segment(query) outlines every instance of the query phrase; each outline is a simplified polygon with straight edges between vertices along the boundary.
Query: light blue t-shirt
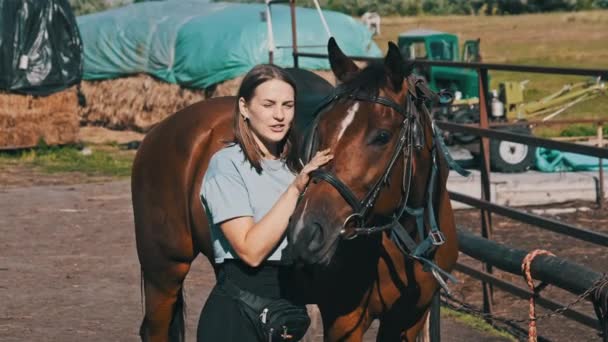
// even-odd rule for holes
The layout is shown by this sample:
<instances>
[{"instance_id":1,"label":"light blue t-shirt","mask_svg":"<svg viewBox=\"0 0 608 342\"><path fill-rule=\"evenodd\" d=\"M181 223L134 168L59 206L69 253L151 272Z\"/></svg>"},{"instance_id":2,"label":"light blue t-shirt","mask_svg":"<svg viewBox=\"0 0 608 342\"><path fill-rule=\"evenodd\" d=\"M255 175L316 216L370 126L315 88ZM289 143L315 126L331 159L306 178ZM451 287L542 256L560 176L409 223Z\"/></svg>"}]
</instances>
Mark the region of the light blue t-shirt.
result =
<instances>
[{"instance_id":1,"label":"light blue t-shirt","mask_svg":"<svg viewBox=\"0 0 608 342\"><path fill-rule=\"evenodd\" d=\"M282 160L262 160L262 171L259 175L246 158L240 146L236 144L224 148L214 154L211 159L207 171L204 176L201 188L200 195L211 225L211 236L213 244L214 256L216 263L221 263L226 259L233 259L238 257L223 234L219 224L230 219L243 216L251 216L256 224L270 210L295 177ZM282 250L288 245L285 236L281 242L266 260L281 260Z\"/></svg>"}]
</instances>

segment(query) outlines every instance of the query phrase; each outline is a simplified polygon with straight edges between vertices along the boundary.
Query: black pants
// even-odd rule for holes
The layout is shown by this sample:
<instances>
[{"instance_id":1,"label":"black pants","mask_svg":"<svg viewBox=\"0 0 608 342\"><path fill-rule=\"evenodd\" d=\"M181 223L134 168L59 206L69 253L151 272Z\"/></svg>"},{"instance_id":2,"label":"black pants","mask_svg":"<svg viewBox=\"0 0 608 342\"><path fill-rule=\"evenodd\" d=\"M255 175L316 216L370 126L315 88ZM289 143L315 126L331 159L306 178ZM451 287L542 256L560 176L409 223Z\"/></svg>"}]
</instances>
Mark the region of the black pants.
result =
<instances>
[{"instance_id":1,"label":"black pants","mask_svg":"<svg viewBox=\"0 0 608 342\"><path fill-rule=\"evenodd\" d=\"M227 260L218 267L218 282L211 292L202 310L197 331L197 342L258 342L257 336L250 322L241 313L237 302L222 289L222 282L226 279L242 289L263 297L272 298L285 298L290 295L286 292L289 276L289 270L285 267L266 263L256 268L250 267L238 260Z\"/></svg>"}]
</instances>

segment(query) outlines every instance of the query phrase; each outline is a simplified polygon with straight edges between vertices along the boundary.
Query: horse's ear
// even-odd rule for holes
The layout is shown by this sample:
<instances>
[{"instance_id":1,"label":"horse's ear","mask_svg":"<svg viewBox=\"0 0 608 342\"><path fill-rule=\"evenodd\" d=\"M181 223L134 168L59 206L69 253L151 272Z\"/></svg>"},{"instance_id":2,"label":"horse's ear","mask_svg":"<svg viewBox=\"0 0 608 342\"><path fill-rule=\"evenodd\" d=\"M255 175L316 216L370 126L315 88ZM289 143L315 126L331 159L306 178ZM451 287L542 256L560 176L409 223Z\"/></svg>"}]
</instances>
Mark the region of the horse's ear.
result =
<instances>
[{"instance_id":1,"label":"horse's ear","mask_svg":"<svg viewBox=\"0 0 608 342\"><path fill-rule=\"evenodd\" d=\"M339 81L343 82L353 75L357 73L359 69L354 62L341 51L333 37L331 37L328 42L328 54L331 68L335 76Z\"/></svg>"},{"instance_id":2,"label":"horse's ear","mask_svg":"<svg viewBox=\"0 0 608 342\"><path fill-rule=\"evenodd\" d=\"M411 63L406 63L403 57L400 52L399 48L393 43L389 41L388 46L388 52L385 58L384 62L385 68L391 84L395 91L400 91L402 86L403 80L406 77L412 72L412 68Z\"/></svg>"}]
</instances>

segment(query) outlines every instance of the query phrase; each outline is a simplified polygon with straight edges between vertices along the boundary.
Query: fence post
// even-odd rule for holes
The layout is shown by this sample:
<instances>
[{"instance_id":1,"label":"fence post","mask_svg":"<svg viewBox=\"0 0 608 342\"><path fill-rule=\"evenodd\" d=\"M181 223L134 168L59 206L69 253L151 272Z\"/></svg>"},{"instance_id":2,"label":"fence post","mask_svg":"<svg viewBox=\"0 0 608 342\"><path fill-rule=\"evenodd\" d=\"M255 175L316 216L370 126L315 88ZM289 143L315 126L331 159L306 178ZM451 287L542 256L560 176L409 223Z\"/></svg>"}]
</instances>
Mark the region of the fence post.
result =
<instances>
[{"instance_id":1,"label":"fence post","mask_svg":"<svg viewBox=\"0 0 608 342\"><path fill-rule=\"evenodd\" d=\"M604 196L604 181L603 162L603 158L599 157L599 188L598 205L600 208L603 206ZM600 121L597 128L597 133L598 147L603 147L603 123Z\"/></svg>"},{"instance_id":2,"label":"fence post","mask_svg":"<svg viewBox=\"0 0 608 342\"><path fill-rule=\"evenodd\" d=\"M481 196L482 200L491 201L490 177L490 153L489 149L490 145L489 138L481 137L480 141L481 163L480 167L481 173ZM489 129L488 108L488 99L486 91L488 88L488 69L484 68L478 68L479 92L480 120L479 126L483 129ZM483 308L485 314L492 314L493 294L493 288L490 283L482 282L483 294ZM483 238L492 239L492 231L491 214L488 210L481 209L481 231ZM485 271L492 274L492 266L485 263Z\"/></svg>"},{"instance_id":3,"label":"fence post","mask_svg":"<svg viewBox=\"0 0 608 342\"><path fill-rule=\"evenodd\" d=\"M430 313L429 323L430 329L430 342L441 342L441 333L440 326L441 328L440 319L440 311L441 307L440 296L440 290L438 290L433 297L431 304Z\"/></svg>"},{"instance_id":4,"label":"fence post","mask_svg":"<svg viewBox=\"0 0 608 342\"><path fill-rule=\"evenodd\" d=\"M292 27L292 51L294 62L294 68L298 68L299 66L298 55L297 40L296 19L296 15L295 0L290 0L291 25Z\"/></svg>"}]
</instances>

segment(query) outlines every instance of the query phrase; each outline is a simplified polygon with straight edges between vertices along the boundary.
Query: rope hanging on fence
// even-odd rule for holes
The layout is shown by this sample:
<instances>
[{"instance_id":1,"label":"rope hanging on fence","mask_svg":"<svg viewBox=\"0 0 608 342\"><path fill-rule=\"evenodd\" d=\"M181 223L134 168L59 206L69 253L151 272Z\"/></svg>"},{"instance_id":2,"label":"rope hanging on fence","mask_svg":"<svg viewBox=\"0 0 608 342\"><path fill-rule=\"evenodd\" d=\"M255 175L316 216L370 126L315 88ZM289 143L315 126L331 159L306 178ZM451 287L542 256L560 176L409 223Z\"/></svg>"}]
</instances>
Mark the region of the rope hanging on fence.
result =
<instances>
[{"instance_id":1,"label":"rope hanging on fence","mask_svg":"<svg viewBox=\"0 0 608 342\"><path fill-rule=\"evenodd\" d=\"M533 279L531 275L531 264L534 258L539 255L544 255L555 256L554 254L546 250L536 249L527 254L523 260L522 265L522 271L524 274L525 279L532 292L532 294L529 300L529 323L528 342L536 342L537 340L536 318L535 309L535 298L542 289L548 285L548 284L542 282L536 288L534 285Z\"/></svg>"}]
</instances>

